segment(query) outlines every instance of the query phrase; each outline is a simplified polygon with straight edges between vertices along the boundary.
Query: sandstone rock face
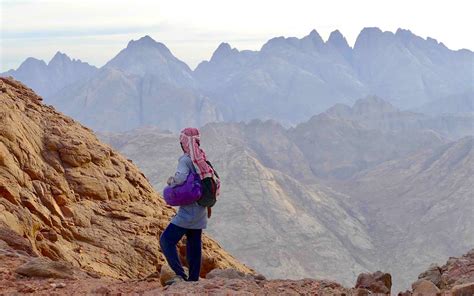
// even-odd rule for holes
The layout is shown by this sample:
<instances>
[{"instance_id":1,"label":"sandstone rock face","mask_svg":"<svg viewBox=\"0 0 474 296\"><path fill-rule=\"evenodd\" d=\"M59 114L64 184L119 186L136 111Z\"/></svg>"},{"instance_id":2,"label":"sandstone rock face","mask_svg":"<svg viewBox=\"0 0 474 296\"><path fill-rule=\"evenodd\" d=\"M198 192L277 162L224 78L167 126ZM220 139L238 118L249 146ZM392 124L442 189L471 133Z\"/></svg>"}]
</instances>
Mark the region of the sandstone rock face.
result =
<instances>
[{"instance_id":1,"label":"sandstone rock face","mask_svg":"<svg viewBox=\"0 0 474 296\"><path fill-rule=\"evenodd\" d=\"M26 255L46 257L55 261L65 261L82 270L113 278L135 278L145 276L160 268L165 262L159 246L158 237L167 225L174 212L153 189L147 180L134 164L106 145L102 144L90 130L42 103L40 98L29 89L12 79L0 78L0 240L14 248L21 249ZM218 244L206 236L203 242L203 277L212 269L231 267L246 273L251 271L220 248ZM180 254L184 256L184 246L180 246Z\"/></svg>"}]
</instances>

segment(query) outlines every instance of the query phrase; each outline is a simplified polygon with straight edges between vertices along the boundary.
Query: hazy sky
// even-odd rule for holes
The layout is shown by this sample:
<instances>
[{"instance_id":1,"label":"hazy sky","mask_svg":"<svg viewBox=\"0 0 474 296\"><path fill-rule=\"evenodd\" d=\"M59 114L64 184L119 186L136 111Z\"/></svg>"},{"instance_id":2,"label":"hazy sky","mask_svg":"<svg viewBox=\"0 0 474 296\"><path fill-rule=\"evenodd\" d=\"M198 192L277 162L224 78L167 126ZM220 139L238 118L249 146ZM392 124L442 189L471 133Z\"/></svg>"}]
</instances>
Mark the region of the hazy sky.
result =
<instances>
[{"instance_id":1,"label":"hazy sky","mask_svg":"<svg viewBox=\"0 0 474 296\"><path fill-rule=\"evenodd\" d=\"M295 0L290 1L240 0L216 0L120 1L91 1L87 0L59 1L26 1L0 0L1 18L0 71L17 68L24 59L31 56L49 61L57 50L100 67L126 46L129 40L136 39L148 34L156 40L165 43L175 55L194 68L200 61L209 59L212 53L221 42L226 42L239 49L259 49L268 39L278 36L290 36L303 37L315 28L325 40L331 31L339 29L352 46L361 28L376 26L384 30L394 31L399 27L407 29L424 38L430 36L446 44L451 49L467 48L474 50L474 23L473 18L474 0L451 0L447 1L430 0L344 0L309 1Z\"/></svg>"}]
</instances>

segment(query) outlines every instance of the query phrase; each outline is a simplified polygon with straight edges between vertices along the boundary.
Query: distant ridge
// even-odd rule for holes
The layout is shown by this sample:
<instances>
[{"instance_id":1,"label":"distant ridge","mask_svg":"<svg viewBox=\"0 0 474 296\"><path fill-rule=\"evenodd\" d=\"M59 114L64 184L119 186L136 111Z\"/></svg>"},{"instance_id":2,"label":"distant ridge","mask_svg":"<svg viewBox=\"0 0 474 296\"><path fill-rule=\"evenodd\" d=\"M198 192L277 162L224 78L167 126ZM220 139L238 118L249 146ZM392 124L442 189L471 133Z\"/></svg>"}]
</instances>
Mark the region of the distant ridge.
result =
<instances>
[{"instance_id":1,"label":"distant ridge","mask_svg":"<svg viewBox=\"0 0 474 296\"><path fill-rule=\"evenodd\" d=\"M271 39L263 45L260 51L238 50L227 43L221 43L208 61L204 61L193 71L183 62L176 58L166 46L147 35L137 40L130 41L127 46L99 70L68 58L58 53L50 64L30 58L18 70L5 73L25 82L42 94L47 102L96 130L105 131L123 131L146 125L155 125L175 131L190 125L201 126L209 122L222 121L250 121L254 119L274 119L286 126L292 126L306 120L338 103L350 105L360 98L372 95L382 97L400 110L420 108L442 98L461 96L460 102L472 102L474 55L470 50L450 50L442 43L430 38L424 39L407 30L399 29L394 33L373 27L363 29L358 36L353 47L349 46L343 34L337 30L332 32L325 42L315 29L302 38L290 37L277 37ZM72 64L76 66L59 66Z\"/></svg>"},{"instance_id":2,"label":"distant ridge","mask_svg":"<svg viewBox=\"0 0 474 296\"><path fill-rule=\"evenodd\" d=\"M33 88L36 92L45 97L49 97L61 89L74 83L86 80L96 74L97 68L86 63L78 59L72 59L62 52L58 51L47 65L44 61L29 57L21 64L17 70L10 70L0 74L2 77L12 76Z\"/></svg>"}]
</instances>

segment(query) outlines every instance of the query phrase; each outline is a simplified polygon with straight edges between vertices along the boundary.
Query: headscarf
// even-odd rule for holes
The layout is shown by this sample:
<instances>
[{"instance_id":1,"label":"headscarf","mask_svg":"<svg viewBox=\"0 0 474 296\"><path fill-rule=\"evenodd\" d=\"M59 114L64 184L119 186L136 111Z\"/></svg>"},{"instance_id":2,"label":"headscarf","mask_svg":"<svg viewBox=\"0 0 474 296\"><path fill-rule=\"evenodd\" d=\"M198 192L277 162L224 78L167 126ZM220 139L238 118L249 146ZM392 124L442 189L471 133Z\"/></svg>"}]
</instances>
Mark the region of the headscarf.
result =
<instances>
[{"instance_id":1,"label":"headscarf","mask_svg":"<svg viewBox=\"0 0 474 296\"><path fill-rule=\"evenodd\" d=\"M180 134L180 142L185 153L189 155L197 172L202 180L208 177L213 178L217 186L216 195L219 196L220 182L215 173L213 168L208 164L205 152L200 148L200 134L198 129L189 127L182 130Z\"/></svg>"}]
</instances>

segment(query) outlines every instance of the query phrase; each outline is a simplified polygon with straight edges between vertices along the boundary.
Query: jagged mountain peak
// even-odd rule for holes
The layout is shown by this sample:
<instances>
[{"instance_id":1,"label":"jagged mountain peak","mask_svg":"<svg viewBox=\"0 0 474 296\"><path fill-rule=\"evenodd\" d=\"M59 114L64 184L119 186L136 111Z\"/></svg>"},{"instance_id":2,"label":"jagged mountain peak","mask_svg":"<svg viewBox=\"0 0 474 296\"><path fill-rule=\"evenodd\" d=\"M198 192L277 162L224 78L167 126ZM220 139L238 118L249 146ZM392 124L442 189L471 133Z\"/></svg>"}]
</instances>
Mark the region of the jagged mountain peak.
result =
<instances>
[{"instance_id":1,"label":"jagged mountain peak","mask_svg":"<svg viewBox=\"0 0 474 296\"><path fill-rule=\"evenodd\" d=\"M308 35L300 39L295 37L284 37L282 36L273 38L266 42L263 46L261 50L263 52L270 51L275 49L279 49L291 47L298 49L301 49L305 51L313 51L314 49L318 49L325 45L323 40L317 31L313 29Z\"/></svg>"},{"instance_id":2,"label":"jagged mountain peak","mask_svg":"<svg viewBox=\"0 0 474 296\"><path fill-rule=\"evenodd\" d=\"M137 40L133 40L133 39L129 42L127 46L145 46L156 45L158 42L148 35L145 35Z\"/></svg>"},{"instance_id":3,"label":"jagged mountain peak","mask_svg":"<svg viewBox=\"0 0 474 296\"><path fill-rule=\"evenodd\" d=\"M227 42L222 42L218 47L216 50L216 52L224 52L231 51L232 49L230 45L231 44L225 43Z\"/></svg>"},{"instance_id":4,"label":"jagged mountain peak","mask_svg":"<svg viewBox=\"0 0 474 296\"><path fill-rule=\"evenodd\" d=\"M410 36L416 36L408 29L398 28L396 32L395 31L395 35Z\"/></svg>"},{"instance_id":5,"label":"jagged mountain peak","mask_svg":"<svg viewBox=\"0 0 474 296\"><path fill-rule=\"evenodd\" d=\"M308 35L302 39L306 38L310 40L315 44L320 45L324 43L323 39L322 38L318 32L314 29Z\"/></svg>"},{"instance_id":6,"label":"jagged mountain peak","mask_svg":"<svg viewBox=\"0 0 474 296\"><path fill-rule=\"evenodd\" d=\"M421 37L416 35L409 30L407 29L398 28L394 35L394 36L400 40L405 43L408 43L416 41L422 42L427 41Z\"/></svg>"},{"instance_id":7,"label":"jagged mountain peak","mask_svg":"<svg viewBox=\"0 0 474 296\"><path fill-rule=\"evenodd\" d=\"M66 54L59 51L57 51L55 55L53 57L48 64L48 66L52 66L60 64L68 63L72 62L71 58L67 55Z\"/></svg>"},{"instance_id":8,"label":"jagged mountain peak","mask_svg":"<svg viewBox=\"0 0 474 296\"><path fill-rule=\"evenodd\" d=\"M188 84L192 83L192 79L190 76L191 70L185 63L176 58L164 44L156 41L147 35L137 40L131 40L125 49L121 50L114 58L107 63L104 67L111 67L122 70L127 73L142 76L149 74L154 74L169 79L175 78Z\"/></svg>"},{"instance_id":9,"label":"jagged mountain peak","mask_svg":"<svg viewBox=\"0 0 474 296\"><path fill-rule=\"evenodd\" d=\"M45 67L48 65L42 60L40 60L32 57L28 57L19 67L17 70L18 71L23 70L30 67Z\"/></svg>"},{"instance_id":10,"label":"jagged mountain peak","mask_svg":"<svg viewBox=\"0 0 474 296\"><path fill-rule=\"evenodd\" d=\"M231 47L228 43L224 42L222 42L214 52L211 58L211 60L215 60L224 59L230 57L232 54L240 52L235 48L231 48Z\"/></svg>"},{"instance_id":11,"label":"jagged mountain peak","mask_svg":"<svg viewBox=\"0 0 474 296\"><path fill-rule=\"evenodd\" d=\"M379 35L385 33L378 27L364 27L361 31L359 35Z\"/></svg>"},{"instance_id":12,"label":"jagged mountain peak","mask_svg":"<svg viewBox=\"0 0 474 296\"><path fill-rule=\"evenodd\" d=\"M167 56L172 56L174 57L168 47L163 43L157 41L148 35L146 35L136 40L131 40L128 44L126 49L124 50L132 51L144 49L150 49L157 50L162 54L166 55Z\"/></svg>"},{"instance_id":13,"label":"jagged mountain peak","mask_svg":"<svg viewBox=\"0 0 474 296\"><path fill-rule=\"evenodd\" d=\"M360 48L363 47L367 47L371 44L380 40L384 34L394 34L390 32L385 32L380 29L381 28L375 27L366 27L361 30L361 31L356 39L355 46L354 44L354 49Z\"/></svg>"},{"instance_id":14,"label":"jagged mountain peak","mask_svg":"<svg viewBox=\"0 0 474 296\"><path fill-rule=\"evenodd\" d=\"M350 47L346 39L339 30L334 30L336 31L331 32L327 42L327 44L335 45L334 46L338 48L344 47L342 48L348 48Z\"/></svg>"},{"instance_id":15,"label":"jagged mountain peak","mask_svg":"<svg viewBox=\"0 0 474 296\"><path fill-rule=\"evenodd\" d=\"M326 43L326 45L335 49L341 53L346 59L350 60L352 56L352 49L349 45L346 39L339 30L332 31Z\"/></svg>"},{"instance_id":16,"label":"jagged mountain peak","mask_svg":"<svg viewBox=\"0 0 474 296\"><path fill-rule=\"evenodd\" d=\"M286 38L282 36L278 37L275 37L267 41L262 47L261 51L264 52L266 51L284 47L293 46L299 43L300 39L293 37Z\"/></svg>"}]
</instances>

